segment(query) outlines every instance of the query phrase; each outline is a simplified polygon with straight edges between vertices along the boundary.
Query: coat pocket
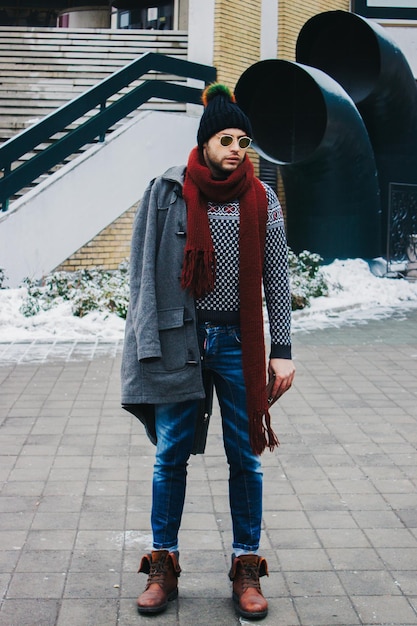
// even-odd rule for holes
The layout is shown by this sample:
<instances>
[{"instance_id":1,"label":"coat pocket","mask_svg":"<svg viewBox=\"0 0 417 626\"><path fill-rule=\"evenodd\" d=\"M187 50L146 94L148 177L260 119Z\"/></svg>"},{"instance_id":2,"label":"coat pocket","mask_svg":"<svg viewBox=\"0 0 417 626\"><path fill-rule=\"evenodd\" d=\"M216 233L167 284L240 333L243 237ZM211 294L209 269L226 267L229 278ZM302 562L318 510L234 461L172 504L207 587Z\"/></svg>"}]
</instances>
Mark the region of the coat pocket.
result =
<instances>
[{"instance_id":1,"label":"coat pocket","mask_svg":"<svg viewBox=\"0 0 417 626\"><path fill-rule=\"evenodd\" d=\"M158 310L158 327L162 358L152 362L148 366L150 371L170 371L182 369L186 366L189 360L184 322L184 307L177 307L177 308Z\"/></svg>"}]
</instances>

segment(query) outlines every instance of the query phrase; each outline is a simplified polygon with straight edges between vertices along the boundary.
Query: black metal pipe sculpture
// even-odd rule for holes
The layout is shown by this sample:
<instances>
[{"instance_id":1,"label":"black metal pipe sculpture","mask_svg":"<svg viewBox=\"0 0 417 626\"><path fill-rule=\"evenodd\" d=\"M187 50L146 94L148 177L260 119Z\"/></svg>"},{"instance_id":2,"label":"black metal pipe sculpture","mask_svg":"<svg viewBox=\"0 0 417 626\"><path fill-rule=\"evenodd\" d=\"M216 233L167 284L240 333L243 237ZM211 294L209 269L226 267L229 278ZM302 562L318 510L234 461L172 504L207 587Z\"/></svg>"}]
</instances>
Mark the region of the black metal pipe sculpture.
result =
<instances>
[{"instance_id":1,"label":"black metal pipe sculpture","mask_svg":"<svg viewBox=\"0 0 417 626\"><path fill-rule=\"evenodd\" d=\"M414 77L405 56L383 27L358 15L342 11L330 11L316 15L306 22L299 34L296 46L296 61L321 69L339 83L352 98L365 123L374 152L381 194L381 245L391 258L404 256L411 235L417 232L417 90Z\"/></svg>"},{"instance_id":2,"label":"black metal pipe sculpture","mask_svg":"<svg viewBox=\"0 0 417 626\"><path fill-rule=\"evenodd\" d=\"M243 73L235 88L237 102L250 118L253 128L255 149L265 158L279 165L285 189L288 239L289 245L297 253L305 249L318 253L327 261L337 258L372 258L380 254L379 213L379 191L373 152L363 121L351 99L337 82L320 70L289 61L271 59L255 63Z\"/></svg>"}]
</instances>

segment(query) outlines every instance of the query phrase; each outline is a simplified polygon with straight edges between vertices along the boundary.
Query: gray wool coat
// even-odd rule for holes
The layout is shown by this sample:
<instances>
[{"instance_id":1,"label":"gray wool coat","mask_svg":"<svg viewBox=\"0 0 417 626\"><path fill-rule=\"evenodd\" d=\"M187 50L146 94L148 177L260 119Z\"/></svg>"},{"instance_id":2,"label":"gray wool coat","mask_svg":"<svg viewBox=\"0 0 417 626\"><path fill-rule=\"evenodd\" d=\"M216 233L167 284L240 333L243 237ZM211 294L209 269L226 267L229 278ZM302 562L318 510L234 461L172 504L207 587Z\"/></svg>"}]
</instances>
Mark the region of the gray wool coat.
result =
<instances>
[{"instance_id":1,"label":"gray wool coat","mask_svg":"<svg viewBox=\"0 0 417 626\"><path fill-rule=\"evenodd\" d=\"M185 168L181 166L171 168L148 185L135 216L131 246L130 271L130 300L127 317L121 370L122 406L137 417L144 424L150 440L156 443L154 412L154 404L205 398L197 333L195 302L189 293L181 288L180 281L187 226L186 208L182 193Z\"/></svg>"}]
</instances>

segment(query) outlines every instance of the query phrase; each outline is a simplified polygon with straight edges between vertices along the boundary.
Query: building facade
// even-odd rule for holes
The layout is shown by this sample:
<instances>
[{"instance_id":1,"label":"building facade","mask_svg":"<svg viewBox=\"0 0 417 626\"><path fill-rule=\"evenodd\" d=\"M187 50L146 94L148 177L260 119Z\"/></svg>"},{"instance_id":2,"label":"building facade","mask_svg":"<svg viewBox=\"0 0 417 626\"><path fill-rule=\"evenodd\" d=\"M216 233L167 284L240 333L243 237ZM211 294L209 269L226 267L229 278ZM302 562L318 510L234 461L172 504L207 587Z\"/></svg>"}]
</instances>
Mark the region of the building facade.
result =
<instances>
[{"instance_id":1,"label":"building facade","mask_svg":"<svg viewBox=\"0 0 417 626\"><path fill-rule=\"evenodd\" d=\"M328 11L352 11L362 15L375 11L370 17L380 23L391 33L406 56L415 76L417 76L417 48L415 33L417 3L407 2L407 6L414 4L406 13L398 13L398 6L403 3L393 2L390 11L386 1L382 2L383 10L375 13L377 2L338 0L113 0L0 0L0 26L83 28L170 30L188 31L188 60L216 66L218 80L233 87L247 68L258 61L270 58L277 58L294 61L297 38L302 27L314 15ZM81 266L95 265L113 269L128 256L128 243L134 212L134 207L82 249L76 252L60 269L74 269Z\"/></svg>"}]
</instances>

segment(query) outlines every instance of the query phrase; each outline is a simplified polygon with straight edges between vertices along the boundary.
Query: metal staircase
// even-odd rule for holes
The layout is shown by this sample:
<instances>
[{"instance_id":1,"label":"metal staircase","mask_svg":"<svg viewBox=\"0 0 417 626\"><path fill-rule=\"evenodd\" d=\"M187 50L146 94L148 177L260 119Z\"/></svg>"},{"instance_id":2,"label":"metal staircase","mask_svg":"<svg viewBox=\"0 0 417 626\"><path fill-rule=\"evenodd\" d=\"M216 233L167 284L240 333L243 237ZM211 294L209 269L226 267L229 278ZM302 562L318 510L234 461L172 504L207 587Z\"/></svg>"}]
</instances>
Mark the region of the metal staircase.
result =
<instances>
[{"instance_id":1,"label":"metal staircase","mask_svg":"<svg viewBox=\"0 0 417 626\"><path fill-rule=\"evenodd\" d=\"M201 92L206 84L216 79L216 68L153 52L146 52L92 87L7 140L0 147L0 203L0 266L10 278L10 286L18 285L25 276L41 278L130 208L141 196L148 180L164 168L183 160L195 141L197 117L186 113L187 104L201 104ZM29 191L9 205L9 200L28 188ZM157 103L166 103L165 110L161 110Z\"/></svg>"}]
</instances>

